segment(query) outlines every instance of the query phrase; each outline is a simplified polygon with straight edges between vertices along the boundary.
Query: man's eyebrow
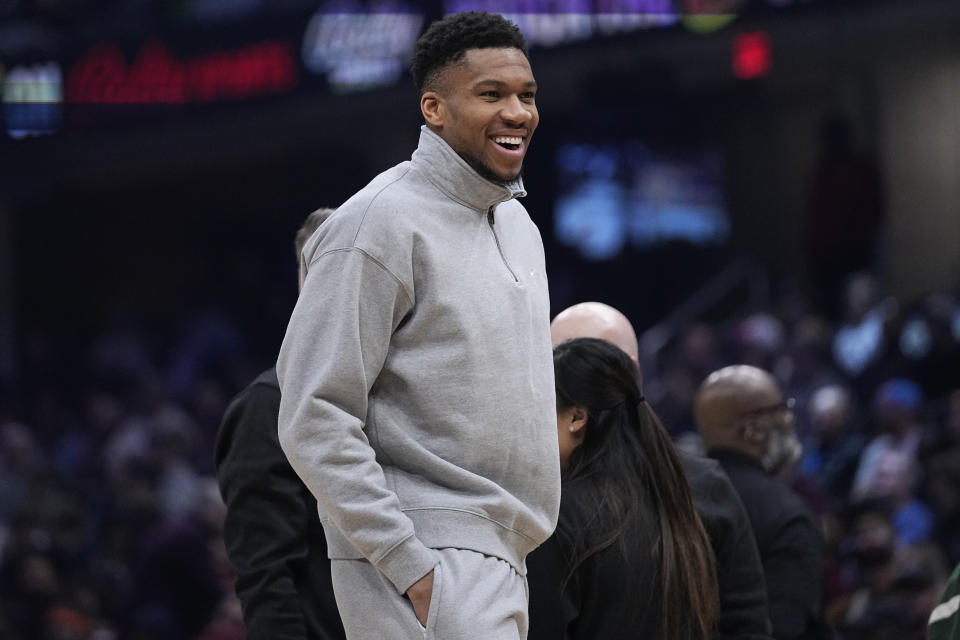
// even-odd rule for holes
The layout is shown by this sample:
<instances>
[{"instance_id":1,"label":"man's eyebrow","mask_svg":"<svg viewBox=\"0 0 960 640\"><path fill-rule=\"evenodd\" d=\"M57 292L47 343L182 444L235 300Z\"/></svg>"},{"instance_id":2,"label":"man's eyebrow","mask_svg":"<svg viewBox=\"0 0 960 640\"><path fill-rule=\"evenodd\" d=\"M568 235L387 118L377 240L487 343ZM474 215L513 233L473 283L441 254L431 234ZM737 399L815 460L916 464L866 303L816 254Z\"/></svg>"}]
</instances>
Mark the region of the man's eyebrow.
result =
<instances>
[{"instance_id":1,"label":"man's eyebrow","mask_svg":"<svg viewBox=\"0 0 960 640\"><path fill-rule=\"evenodd\" d=\"M473 86L477 88L484 86L501 87L507 86L508 83L501 80L491 79L486 79L478 81ZM537 89L537 84L535 81L531 80L524 83L524 88L529 89Z\"/></svg>"}]
</instances>

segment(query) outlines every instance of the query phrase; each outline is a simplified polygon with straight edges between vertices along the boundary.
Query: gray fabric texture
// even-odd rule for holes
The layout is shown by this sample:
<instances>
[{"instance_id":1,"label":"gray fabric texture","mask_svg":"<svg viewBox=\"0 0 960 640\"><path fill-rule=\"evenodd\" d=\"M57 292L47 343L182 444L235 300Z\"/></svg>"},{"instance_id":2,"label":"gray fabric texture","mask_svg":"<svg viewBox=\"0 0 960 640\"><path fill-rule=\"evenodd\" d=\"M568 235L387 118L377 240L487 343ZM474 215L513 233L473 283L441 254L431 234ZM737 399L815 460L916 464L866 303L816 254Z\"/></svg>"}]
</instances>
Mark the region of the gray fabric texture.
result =
<instances>
[{"instance_id":1,"label":"gray fabric texture","mask_svg":"<svg viewBox=\"0 0 960 640\"><path fill-rule=\"evenodd\" d=\"M560 488L548 292L540 233L516 198L525 195L521 181L502 186L482 178L437 135L424 128L414 157L381 174L337 210L303 248L306 277L276 364L282 392L279 426L280 442L291 464L317 499L331 559L368 559L402 593L436 564L433 549L444 547L469 549L507 561L523 576L525 555L548 537L556 525Z\"/></svg>"},{"instance_id":2,"label":"gray fabric texture","mask_svg":"<svg viewBox=\"0 0 960 640\"><path fill-rule=\"evenodd\" d=\"M441 549L435 551L434 586L425 628L420 624L408 599L398 594L389 581L366 560L332 560L331 567L334 588L348 640L526 640L528 625L528 593L526 581L510 564L498 558L460 549Z\"/></svg>"}]
</instances>

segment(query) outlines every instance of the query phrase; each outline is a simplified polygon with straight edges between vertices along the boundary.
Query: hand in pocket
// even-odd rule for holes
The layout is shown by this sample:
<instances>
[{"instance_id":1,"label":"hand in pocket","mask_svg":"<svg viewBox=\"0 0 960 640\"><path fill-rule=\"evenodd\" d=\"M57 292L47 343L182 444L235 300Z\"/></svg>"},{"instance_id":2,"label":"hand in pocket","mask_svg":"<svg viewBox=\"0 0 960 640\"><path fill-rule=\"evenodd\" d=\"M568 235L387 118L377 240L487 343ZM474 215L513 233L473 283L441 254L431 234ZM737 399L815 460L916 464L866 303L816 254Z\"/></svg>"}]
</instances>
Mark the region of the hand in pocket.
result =
<instances>
[{"instance_id":1,"label":"hand in pocket","mask_svg":"<svg viewBox=\"0 0 960 640\"><path fill-rule=\"evenodd\" d=\"M413 606L416 617L422 626L426 626L433 588L434 575L434 571L432 570L408 588L406 594Z\"/></svg>"}]
</instances>

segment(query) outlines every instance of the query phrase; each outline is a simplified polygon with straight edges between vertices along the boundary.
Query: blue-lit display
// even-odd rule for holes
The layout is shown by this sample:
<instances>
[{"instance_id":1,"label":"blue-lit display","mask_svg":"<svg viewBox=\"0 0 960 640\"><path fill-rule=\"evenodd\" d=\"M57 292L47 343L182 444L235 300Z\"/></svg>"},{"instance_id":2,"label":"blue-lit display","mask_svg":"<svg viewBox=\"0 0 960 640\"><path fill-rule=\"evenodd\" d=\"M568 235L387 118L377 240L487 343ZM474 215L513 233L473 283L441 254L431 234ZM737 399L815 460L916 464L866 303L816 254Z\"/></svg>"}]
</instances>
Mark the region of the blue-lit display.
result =
<instances>
[{"instance_id":1,"label":"blue-lit display","mask_svg":"<svg viewBox=\"0 0 960 640\"><path fill-rule=\"evenodd\" d=\"M641 250L666 242L679 240L698 245L719 244L726 240L730 232L729 216L725 207L721 179L721 164L717 155L705 152L674 154L657 153L640 144L609 145L565 144L558 149L557 160L559 193L555 213L555 234L560 243L578 249L585 258L593 260L611 260L628 246Z\"/></svg>"}]
</instances>

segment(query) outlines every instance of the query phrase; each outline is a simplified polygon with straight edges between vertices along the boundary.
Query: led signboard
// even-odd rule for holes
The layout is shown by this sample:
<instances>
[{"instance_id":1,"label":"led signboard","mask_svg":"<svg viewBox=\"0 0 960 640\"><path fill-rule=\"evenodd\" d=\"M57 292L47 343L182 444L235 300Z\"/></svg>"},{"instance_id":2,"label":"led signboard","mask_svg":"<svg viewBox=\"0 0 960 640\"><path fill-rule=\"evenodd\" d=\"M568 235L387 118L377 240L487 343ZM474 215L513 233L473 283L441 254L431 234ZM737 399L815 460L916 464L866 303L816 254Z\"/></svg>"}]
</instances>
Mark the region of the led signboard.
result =
<instances>
[{"instance_id":1,"label":"led signboard","mask_svg":"<svg viewBox=\"0 0 960 640\"><path fill-rule=\"evenodd\" d=\"M182 60L175 57L165 43L154 41L143 46L132 64L128 65L124 55L118 46L108 43L95 46L74 64L67 75L65 97L66 103L135 104L159 104L208 103L217 101L234 100L286 92L298 83L298 69L290 46L285 42L269 41L226 52L210 53L192 59Z\"/></svg>"},{"instance_id":2,"label":"led signboard","mask_svg":"<svg viewBox=\"0 0 960 640\"><path fill-rule=\"evenodd\" d=\"M531 47L550 47L582 41L598 36L605 36L645 29L669 27L677 23L681 16L672 0L445 0L444 9L447 14L463 11L484 11L501 14L516 24L523 32Z\"/></svg>"},{"instance_id":3,"label":"led signboard","mask_svg":"<svg viewBox=\"0 0 960 640\"><path fill-rule=\"evenodd\" d=\"M61 120L62 86L62 79L60 67L55 61L29 66L14 66L4 78L0 77L0 86L2 90L3 118L8 135L15 139L52 133L59 129Z\"/></svg>"},{"instance_id":4,"label":"led signboard","mask_svg":"<svg viewBox=\"0 0 960 640\"><path fill-rule=\"evenodd\" d=\"M313 15L303 36L302 57L305 68L311 72L325 75L331 88L339 94L393 84L401 78L409 64L414 46L423 26L424 16L394 2L372 3L368 6L360 3L338 1L327 3Z\"/></svg>"},{"instance_id":5,"label":"led signboard","mask_svg":"<svg viewBox=\"0 0 960 640\"><path fill-rule=\"evenodd\" d=\"M707 34L717 31L731 22L743 10L747 0L676 0L681 16L681 22L685 28L694 33Z\"/></svg>"}]
</instances>

